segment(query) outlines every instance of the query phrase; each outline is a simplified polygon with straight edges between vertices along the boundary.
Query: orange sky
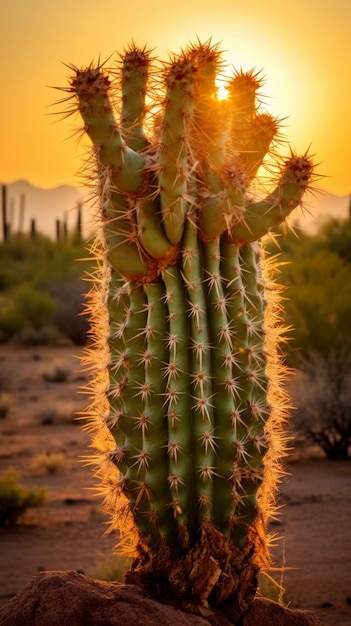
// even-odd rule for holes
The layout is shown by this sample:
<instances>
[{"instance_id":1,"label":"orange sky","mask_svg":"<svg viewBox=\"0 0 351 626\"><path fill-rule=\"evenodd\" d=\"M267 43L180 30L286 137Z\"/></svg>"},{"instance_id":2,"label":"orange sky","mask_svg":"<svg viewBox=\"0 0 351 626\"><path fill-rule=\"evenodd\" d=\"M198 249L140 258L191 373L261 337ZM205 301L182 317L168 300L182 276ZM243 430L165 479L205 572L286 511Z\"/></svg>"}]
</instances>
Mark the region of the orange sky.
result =
<instances>
[{"instance_id":1,"label":"orange sky","mask_svg":"<svg viewBox=\"0 0 351 626\"><path fill-rule=\"evenodd\" d=\"M2 146L0 160L0 182L9 183L18 179L26 179L36 185L50 187L65 183L78 184L77 172L81 164L82 149L71 138L73 119L60 123L47 113L53 110L50 106L59 95L47 85L65 86L68 71L62 61L83 67L100 57L104 59L134 40L139 45L149 44L161 58L167 58L167 51L175 51L198 36L202 41L212 37L214 43L221 41L225 59L235 67L263 69L267 78L264 91L269 97L272 114L287 118L285 132L294 148L304 152L309 145L320 165L319 172L328 176L320 185L333 193L343 195L351 192L351 36L351 0L297 0L287 3L277 0L252 0L248 3L234 0L221 0L208 4L201 0L178 0L172 4L159 0L136 0L122 3L118 0L62 0L55 2L48 0L14 0L5 4L2 0L1 13L3 27L0 42L1 74L0 133Z\"/></svg>"}]
</instances>

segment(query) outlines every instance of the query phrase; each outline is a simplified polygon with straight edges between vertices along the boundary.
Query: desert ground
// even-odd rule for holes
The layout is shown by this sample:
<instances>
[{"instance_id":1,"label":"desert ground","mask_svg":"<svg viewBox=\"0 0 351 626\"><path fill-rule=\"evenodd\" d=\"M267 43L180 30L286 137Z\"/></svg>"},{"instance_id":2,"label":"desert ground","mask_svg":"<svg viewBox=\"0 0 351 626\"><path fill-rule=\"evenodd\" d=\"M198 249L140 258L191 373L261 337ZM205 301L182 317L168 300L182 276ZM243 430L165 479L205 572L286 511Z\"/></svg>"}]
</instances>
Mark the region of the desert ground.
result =
<instances>
[{"instance_id":1,"label":"desert ground","mask_svg":"<svg viewBox=\"0 0 351 626\"><path fill-rule=\"evenodd\" d=\"M94 490L96 483L90 467L82 460L93 451L89 447L91 437L73 417L89 403L80 390L89 380L78 359L82 351L72 346L21 348L6 345L0 347L0 380L6 388L6 400L10 410L0 418L0 474L12 466L20 474L19 482L26 487L46 487L47 501L44 507L28 510L16 526L0 528L0 604L4 603L18 592L39 570L77 570L91 576L99 577L99 573L109 561L118 537L114 534L107 534L108 516L102 510L101 498ZM330 461L314 451L305 448L293 452L286 462L287 475L281 485L279 499L281 510L280 518L271 524L270 531L278 536L277 544L273 549L274 564L268 575L283 585L284 593L266 577L262 577L262 592L293 607L313 610L325 626L351 626L351 461L340 462ZM48 457L55 459L54 470L49 471ZM60 382L59 371L64 373Z\"/></svg>"}]
</instances>

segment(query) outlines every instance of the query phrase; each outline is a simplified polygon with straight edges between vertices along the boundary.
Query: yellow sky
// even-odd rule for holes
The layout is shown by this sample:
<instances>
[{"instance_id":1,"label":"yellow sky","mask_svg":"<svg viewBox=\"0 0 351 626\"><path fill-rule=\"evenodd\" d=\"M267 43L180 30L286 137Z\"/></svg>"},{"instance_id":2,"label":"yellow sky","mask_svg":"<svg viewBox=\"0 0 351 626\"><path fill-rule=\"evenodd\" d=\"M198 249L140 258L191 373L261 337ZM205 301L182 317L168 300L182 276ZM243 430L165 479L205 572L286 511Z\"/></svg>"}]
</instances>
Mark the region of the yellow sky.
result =
<instances>
[{"instance_id":1,"label":"yellow sky","mask_svg":"<svg viewBox=\"0 0 351 626\"><path fill-rule=\"evenodd\" d=\"M35 185L50 187L65 183L78 184L77 172L81 164L82 149L71 138L73 120L57 122L48 113L53 110L50 106L59 95L47 85L65 86L68 71L63 62L84 66L100 57L104 59L134 40L137 44L150 46L162 58L198 37L203 40L212 37L214 44L221 41L225 59L237 68L262 68L267 78L264 92L269 96L270 110L275 116L288 117L285 132L294 148L304 152L309 145L321 163L320 172L328 176L320 185L333 193L343 195L351 192L351 0L298 0L288 3L277 0L239 0L217 0L207 4L204 0L131 0L59 0L0 0L2 31L0 42L0 77L1 81L0 122L1 149L0 156L0 182L9 183L18 179L26 179Z\"/></svg>"}]
</instances>

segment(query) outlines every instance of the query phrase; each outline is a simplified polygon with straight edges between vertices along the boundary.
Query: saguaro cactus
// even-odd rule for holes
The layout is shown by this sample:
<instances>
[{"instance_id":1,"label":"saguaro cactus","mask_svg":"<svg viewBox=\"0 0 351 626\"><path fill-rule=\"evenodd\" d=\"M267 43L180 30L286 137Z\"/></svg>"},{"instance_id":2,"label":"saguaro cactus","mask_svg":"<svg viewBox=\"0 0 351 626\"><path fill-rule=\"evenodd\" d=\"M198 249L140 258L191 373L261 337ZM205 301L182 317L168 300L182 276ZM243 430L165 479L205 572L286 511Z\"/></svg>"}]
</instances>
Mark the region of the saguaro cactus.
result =
<instances>
[{"instance_id":1,"label":"saguaro cactus","mask_svg":"<svg viewBox=\"0 0 351 626\"><path fill-rule=\"evenodd\" d=\"M265 525L274 508L274 498L284 446L282 428L288 405L281 383L285 376L278 347L283 331L280 322L279 288L273 283L273 262L267 258L260 242L263 236L280 224L299 203L313 176L313 166L309 155L278 157L279 121L261 110L258 94L261 83L259 75L235 70L227 85L228 99L217 99L215 78L221 72L222 62L219 48L208 42L189 46L156 71L149 52L134 45L124 52L112 82L102 66L75 69L67 90L84 121L84 130L92 141L99 206L100 233L94 251L99 265L90 300L94 341L86 356L97 372L92 384L93 400L88 412L102 469L98 470L110 492L110 509L123 536L123 526L128 519L136 529L136 557L126 579L155 586L175 595L230 608L232 617L238 617L255 595L258 570L269 562ZM264 196L257 174L266 157L277 159L278 174ZM112 111L120 107L119 122Z\"/></svg>"}]
</instances>

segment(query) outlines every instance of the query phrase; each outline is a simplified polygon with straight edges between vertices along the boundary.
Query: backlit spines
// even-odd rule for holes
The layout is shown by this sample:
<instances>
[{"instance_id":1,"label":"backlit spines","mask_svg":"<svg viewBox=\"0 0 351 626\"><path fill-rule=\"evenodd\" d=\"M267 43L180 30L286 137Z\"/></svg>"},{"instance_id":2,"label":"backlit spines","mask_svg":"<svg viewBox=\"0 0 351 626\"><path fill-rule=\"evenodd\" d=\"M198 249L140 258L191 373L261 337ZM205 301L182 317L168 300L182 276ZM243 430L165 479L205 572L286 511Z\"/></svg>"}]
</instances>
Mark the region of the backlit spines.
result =
<instances>
[{"instance_id":1,"label":"backlit spines","mask_svg":"<svg viewBox=\"0 0 351 626\"><path fill-rule=\"evenodd\" d=\"M258 567L267 562L265 525L274 508L274 495L281 470L279 460L285 451L282 428L288 405L283 388L284 373L277 345L282 339L279 298L269 259L265 258L260 238L280 224L300 201L314 174L310 156L292 153L282 160L265 196L255 199L256 178L268 154L272 160L280 144L279 122L262 109L259 94L262 80L255 72L235 72L229 81L227 102L216 98L216 78L224 66L218 46L197 42L171 58L157 75L149 51L132 46L123 53L114 85L101 67L77 70L69 89L76 99L87 132L93 143L100 201L102 270L103 307L108 310L109 332L98 320L96 290L91 305L96 336L92 360L109 350L105 387L94 385L101 405L101 429L110 429L104 472L114 470L111 491L125 500L123 506L116 505L117 516L130 515L137 528L139 558L130 574L137 582L151 579L168 584L172 592L219 604L233 594L241 611L251 597ZM98 429L97 399L90 410L92 428ZM120 101L120 116L114 114L112 104ZM148 83L154 91L149 100Z\"/></svg>"}]
</instances>

